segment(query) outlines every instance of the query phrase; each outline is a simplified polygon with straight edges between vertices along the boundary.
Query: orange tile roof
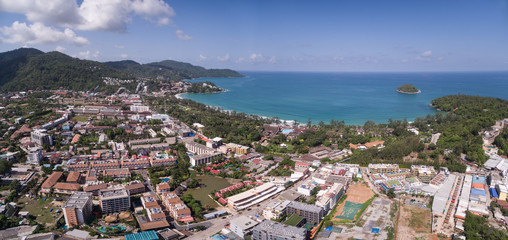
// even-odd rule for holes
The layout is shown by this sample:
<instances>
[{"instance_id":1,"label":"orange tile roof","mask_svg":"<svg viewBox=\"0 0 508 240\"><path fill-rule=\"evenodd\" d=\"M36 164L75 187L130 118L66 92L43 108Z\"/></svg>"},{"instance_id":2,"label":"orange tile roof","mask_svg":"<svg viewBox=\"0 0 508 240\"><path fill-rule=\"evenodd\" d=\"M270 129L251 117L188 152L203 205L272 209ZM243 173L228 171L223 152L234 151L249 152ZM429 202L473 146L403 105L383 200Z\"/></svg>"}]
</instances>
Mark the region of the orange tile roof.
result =
<instances>
[{"instance_id":1,"label":"orange tile roof","mask_svg":"<svg viewBox=\"0 0 508 240\"><path fill-rule=\"evenodd\" d=\"M80 172L76 171L73 171L72 173L71 171L67 177L66 182L76 182L78 181L80 176Z\"/></svg>"},{"instance_id":2,"label":"orange tile roof","mask_svg":"<svg viewBox=\"0 0 508 240\"><path fill-rule=\"evenodd\" d=\"M63 173L64 172L53 172L46 180L41 186L43 188L50 188L62 177Z\"/></svg>"},{"instance_id":3,"label":"orange tile roof","mask_svg":"<svg viewBox=\"0 0 508 240\"><path fill-rule=\"evenodd\" d=\"M66 190L77 191L81 186L81 184L75 183L67 183L59 182L54 185L54 189Z\"/></svg>"},{"instance_id":4,"label":"orange tile roof","mask_svg":"<svg viewBox=\"0 0 508 240\"><path fill-rule=\"evenodd\" d=\"M170 225L165 218L164 220L158 221L147 222L145 223L140 224L140 226L141 230L146 231L146 230L157 229L167 227L171 226Z\"/></svg>"}]
</instances>

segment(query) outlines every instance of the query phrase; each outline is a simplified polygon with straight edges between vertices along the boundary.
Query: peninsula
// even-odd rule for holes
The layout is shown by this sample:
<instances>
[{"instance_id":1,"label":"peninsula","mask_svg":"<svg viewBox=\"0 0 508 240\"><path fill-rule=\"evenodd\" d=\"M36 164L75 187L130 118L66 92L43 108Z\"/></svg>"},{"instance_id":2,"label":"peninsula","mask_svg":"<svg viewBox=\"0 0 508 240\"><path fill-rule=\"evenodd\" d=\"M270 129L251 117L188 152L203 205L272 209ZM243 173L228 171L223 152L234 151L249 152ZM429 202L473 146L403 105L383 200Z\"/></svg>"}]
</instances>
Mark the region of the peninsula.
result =
<instances>
[{"instance_id":1,"label":"peninsula","mask_svg":"<svg viewBox=\"0 0 508 240\"><path fill-rule=\"evenodd\" d=\"M396 91L400 93L409 94L417 94L422 92L413 85L411 84L406 84L398 87Z\"/></svg>"}]
</instances>

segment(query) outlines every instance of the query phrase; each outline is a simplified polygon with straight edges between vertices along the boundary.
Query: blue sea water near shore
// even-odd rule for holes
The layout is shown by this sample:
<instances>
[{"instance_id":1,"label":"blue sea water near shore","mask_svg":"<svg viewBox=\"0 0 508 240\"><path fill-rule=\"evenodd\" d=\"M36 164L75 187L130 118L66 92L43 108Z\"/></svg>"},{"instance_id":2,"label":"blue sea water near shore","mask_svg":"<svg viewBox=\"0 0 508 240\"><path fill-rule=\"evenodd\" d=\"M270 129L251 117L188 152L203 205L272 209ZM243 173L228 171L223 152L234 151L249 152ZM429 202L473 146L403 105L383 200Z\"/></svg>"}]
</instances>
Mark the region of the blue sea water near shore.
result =
<instances>
[{"instance_id":1,"label":"blue sea water near shore","mask_svg":"<svg viewBox=\"0 0 508 240\"><path fill-rule=\"evenodd\" d=\"M448 95L462 94L494 97L508 99L508 72L464 72L442 73L327 73L305 72L241 72L246 78L205 78L190 80L195 82L210 81L228 91L219 93L207 94L183 94L182 97L227 110L231 110L270 117L276 117L286 120L295 120L306 124L309 118L315 124L321 121L328 123L330 119L343 120L348 124L362 124L368 120L373 120L377 123L385 123L390 119L405 119L411 121L416 117L424 117L429 114L433 114L437 111L429 106L432 99ZM420 94L404 94L396 92L397 87L406 83L411 83L421 90Z\"/></svg>"}]
</instances>

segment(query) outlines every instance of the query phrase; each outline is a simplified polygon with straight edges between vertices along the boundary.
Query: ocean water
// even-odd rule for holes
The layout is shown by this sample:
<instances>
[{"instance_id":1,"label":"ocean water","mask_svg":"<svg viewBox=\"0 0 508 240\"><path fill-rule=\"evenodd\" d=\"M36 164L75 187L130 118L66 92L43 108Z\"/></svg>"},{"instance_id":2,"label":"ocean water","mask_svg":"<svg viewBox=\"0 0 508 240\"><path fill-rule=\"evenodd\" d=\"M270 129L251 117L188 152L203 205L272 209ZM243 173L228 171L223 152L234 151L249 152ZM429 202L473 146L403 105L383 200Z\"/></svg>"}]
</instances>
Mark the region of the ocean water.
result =
<instances>
[{"instance_id":1,"label":"ocean water","mask_svg":"<svg viewBox=\"0 0 508 240\"><path fill-rule=\"evenodd\" d=\"M283 120L296 120L305 124L309 119L314 123L321 121L328 123L330 119L343 120L348 124L362 124L371 119L377 123L385 123L390 119L405 119L411 121L416 117L424 117L429 114L435 114L436 110L429 106L432 99L448 95L463 94L496 97L508 100L508 72L474 72L440 73L337 73L293 72L241 72L246 78L203 78L189 81L211 81L228 92L208 94L183 94L182 98L186 98L212 106L217 106L223 109L270 117L277 117ZM421 90L420 94L410 95L396 92L397 87L406 83L411 83Z\"/></svg>"}]
</instances>

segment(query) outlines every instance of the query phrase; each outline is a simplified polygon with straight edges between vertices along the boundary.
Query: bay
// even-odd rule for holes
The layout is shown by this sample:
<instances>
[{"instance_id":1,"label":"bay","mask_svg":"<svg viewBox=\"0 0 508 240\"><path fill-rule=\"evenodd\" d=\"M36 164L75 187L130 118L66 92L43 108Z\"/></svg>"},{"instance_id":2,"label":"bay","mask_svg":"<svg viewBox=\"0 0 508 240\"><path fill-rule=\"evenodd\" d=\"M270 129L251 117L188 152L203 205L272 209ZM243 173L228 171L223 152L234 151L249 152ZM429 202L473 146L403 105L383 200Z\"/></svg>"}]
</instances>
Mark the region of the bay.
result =
<instances>
[{"instance_id":1,"label":"bay","mask_svg":"<svg viewBox=\"0 0 508 240\"><path fill-rule=\"evenodd\" d=\"M346 73L312 72L240 72L247 77L241 78L205 78L190 80L199 82L211 81L228 92L208 94L183 94L182 97L227 110L232 110L269 117L277 117L284 120L296 120L305 124L309 119L315 124L321 121L328 123L330 119L343 120L348 124L354 124L359 125L370 119L378 123L386 123L390 118L401 120L405 118L410 122L416 117L424 117L429 114L435 114L436 110L429 106L431 100L442 96L460 94L487 96L508 99L508 72L447 72L431 73L427 72L417 73ZM411 83L421 90L420 94L404 94L396 92L397 87L406 83Z\"/></svg>"}]
</instances>

